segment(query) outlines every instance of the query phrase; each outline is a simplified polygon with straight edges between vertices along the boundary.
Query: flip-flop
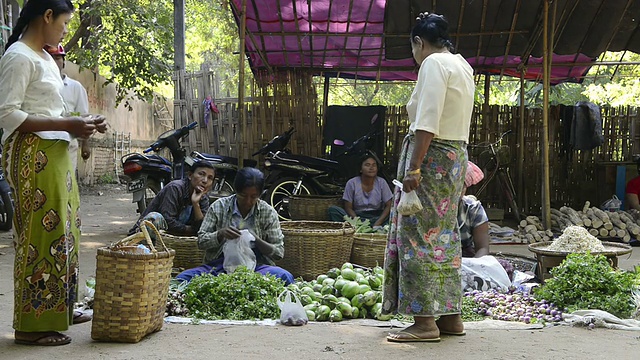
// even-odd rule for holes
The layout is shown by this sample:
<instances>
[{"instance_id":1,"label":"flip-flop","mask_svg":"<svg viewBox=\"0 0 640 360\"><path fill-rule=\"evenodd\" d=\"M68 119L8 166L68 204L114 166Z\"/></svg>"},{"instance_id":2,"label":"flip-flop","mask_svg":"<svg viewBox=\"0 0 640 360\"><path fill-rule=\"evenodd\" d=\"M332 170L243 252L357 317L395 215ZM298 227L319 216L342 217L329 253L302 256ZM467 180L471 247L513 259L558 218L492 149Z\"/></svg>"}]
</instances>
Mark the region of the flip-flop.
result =
<instances>
[{"instance_id":1,"label":"flip-flop","mask_svg":"<svg viewBox=\"0 0 640 360\"><path fill-rule=\"evenodd\" d=\"M73 320L73 324L79 324L87 322L92 320L92 316L88 314L86 314L82 312L76 311L78 312L74 312Z\"/></svg>"},{"instance_id":2,"label":"flip-flop","mask_svg":"<svg viewBox=\"0 0 640 360\"><path fill-rule=\"evenodd\" d=\"M438 342L441 340L440 337L434 338L424 338L420 337L417 335L407 331L403 330L396 333L393 335L399 335L401 334L409 337L401 338L392 337L391 335L387 336L387 341L392 342L404 343L405 342Z\"/></svg>"},{"instance_id":3,"label":"flip-flop","mask_svg":"<svg viewBox=\"0 0 640 360\"><path fill-rule=\"evenodd\" d=\"M445 335L462 336L466 335L466 333L465 331L459 332L455 332L443 330L440 330L440 334Z\"/></svg>"},{"instance_id":4,"label":"flip-flop","mask_svg":"<svg viewBox=\"0 0 640 360\"><path fill-rule=\"evenodd\" d=\"M65 335L58 332L47 332L42 334L42 336L31 339L21 339L15 338L14 341L16 344L38 346L54 346L65 345L70 343L72 339L68 336Z\"/></svg>"}]
</instances>

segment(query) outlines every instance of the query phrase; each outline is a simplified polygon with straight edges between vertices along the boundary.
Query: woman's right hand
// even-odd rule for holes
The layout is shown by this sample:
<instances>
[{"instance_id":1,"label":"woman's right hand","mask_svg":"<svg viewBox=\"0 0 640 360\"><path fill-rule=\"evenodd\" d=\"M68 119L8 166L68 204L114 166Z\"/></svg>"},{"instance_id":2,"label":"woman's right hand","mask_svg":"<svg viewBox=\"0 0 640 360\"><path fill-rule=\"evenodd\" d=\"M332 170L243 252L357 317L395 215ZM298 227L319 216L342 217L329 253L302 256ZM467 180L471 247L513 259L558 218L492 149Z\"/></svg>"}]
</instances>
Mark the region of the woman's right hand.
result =
<instances>
[{"instance_id":1,"label":"woman's right hand","mask_svg":"<svg viewBox=\"0 0 640 360\"><path fill-rule=\"evenodd\" d=\"M421 179L421 175L419 174L409 174L404 176L403 183L403 191L405 192L409 192L418 188Z\"/></svg>"},{"instance_id":2,"label":"woman's right hand","mask_svg":"<svg viewBox=\"0 0 640 360\"><path fill-rule=\"evenodd\" d=\"M73 116L65 118L67 125L67 132L68 132L75 137L80 138L86 139L95 133L96 129L96 124L92 118L86 117Z\"/></svg>"},{"instance_id":3,"label":"woman's right hand","mask_svg":"<svg viewBox=\"0 0 640 360\"><path fill-rule=\"evenodd\" d=\"M234 227L230 226L222 229L218 232L219 236L226 240L230 240L239 238L241 235L240 230Z\"/></svg>"}]
</instances>

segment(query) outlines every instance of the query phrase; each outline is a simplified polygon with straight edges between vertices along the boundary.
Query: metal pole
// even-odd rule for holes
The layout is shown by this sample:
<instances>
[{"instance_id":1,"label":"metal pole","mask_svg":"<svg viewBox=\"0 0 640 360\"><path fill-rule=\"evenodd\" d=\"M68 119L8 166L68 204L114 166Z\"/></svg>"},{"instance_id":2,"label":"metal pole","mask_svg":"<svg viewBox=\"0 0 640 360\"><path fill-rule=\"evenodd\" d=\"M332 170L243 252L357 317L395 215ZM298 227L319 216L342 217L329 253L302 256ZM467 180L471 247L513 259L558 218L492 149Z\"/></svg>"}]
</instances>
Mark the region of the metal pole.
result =
<instances>
[{"instance_id":1,"label":"metal pole","mask_svg":"<svg viewBox=\"0 0 640 360\"><path fill-rule=\"evenodd\" d=\"M245 127L245 108L244 110L245 103L244 99L245 93L245 44L246 22L246 0L242 0L242 7L240 17L240 43L239 76L238 101L238 108L239 116L237 136L238 146L238 164L241 169L244 165L244 143L243 143Z\"/></svg>"},{"instance_id":2,"label":"metal pole","mask_svg":"<svg viewBox=\"0 0 640 360\"><path fill-rule=\"evenodd\" d=\"M542 207L543 223L546 229L551 229L550 198L550 179L549 156L549 107L550 73L550 57L553 55L550 53L549 30L549 4L550 0L544 0L543 41L543 104L542 113L543 117L542 132L542 160L543 170L542 174L543 178L542 197Z\"/></svg>"}]
</instances>

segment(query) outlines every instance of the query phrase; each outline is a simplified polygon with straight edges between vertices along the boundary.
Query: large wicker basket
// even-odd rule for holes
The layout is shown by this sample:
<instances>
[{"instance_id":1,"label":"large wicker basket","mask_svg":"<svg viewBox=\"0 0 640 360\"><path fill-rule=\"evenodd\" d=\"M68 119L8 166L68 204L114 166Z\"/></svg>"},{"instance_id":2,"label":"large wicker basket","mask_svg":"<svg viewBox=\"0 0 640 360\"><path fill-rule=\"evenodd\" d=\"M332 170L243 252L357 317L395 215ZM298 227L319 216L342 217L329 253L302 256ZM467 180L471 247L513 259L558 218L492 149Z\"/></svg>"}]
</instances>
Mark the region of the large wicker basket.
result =
<instances>
[{"instance_id":1,"label":"large wicker basket","mask_svg":"<svg viewBox=\"0 0 640 360\"><path fill-rule=\"evenodd\" d=\"M108 247L98 248L97 253L96 279L94 303L94 315L92 323L91 336L93 340L134 343L140 341L143 337L162 328L168 293L171 270L175 251L166 247L160 235L150 222L145 221L141 227L142 233L134 234ZM155 231L159 242L164 247L164 251L157 251L150 240L147 227ZM135 245L144 239L151 249L151 253L138 253Z\"/></svg>"},{"instance_id":2,"label":"large wicker basket","mask_svg":"<svg viewBox=\"0 0 640 360\"><path fill-rule=\"evenodd\" d=\"M281 223L282 231L285 237L284 242L285 250L284 259L280 260L277 264L292 273L294 277L301 277L306 280L310 280L334 267L339 267L349 259L353 242L354 229L349 223L308 221L290 221Z\"/></svg>"},{"instance_id":3,"label":"large wicker basket","mask_svg":"<svg viewBox=\"0 0 640 360\"><path fill-rule=\"evenodd\" d=\"M330 206L341 206L341 195L296 195L289 198L289 211L290 215L293 220L326 221L330 220L328 214L328 210Z\"/></svg>"},{"instance_id":4,"label":"large wicker basket","mask_svg":"<svg viewBox=\"0 0 640 360\"><path fill-rule=\"evenodd\" d=\"M198 249L197 240L199 239L195 236L179 236L170 234L164 231L160 231L165 244L168 248L175 250L176 253L173 262L173 267L182 270L190 269L202 265L205 253L205 251Z\"/></svg>"},{"instance_id":5,"label":"large wicker basket","mask_svg":"<svg viewBox=\"0 0 640 360\"><path fill-rule=\"evenodd\" d=\"M383 266L386 246L388 234L368 233L360 233L354 235L354 238L350 261L355 264L371 268L378 266Z\"/></svg>"}]
</instances>

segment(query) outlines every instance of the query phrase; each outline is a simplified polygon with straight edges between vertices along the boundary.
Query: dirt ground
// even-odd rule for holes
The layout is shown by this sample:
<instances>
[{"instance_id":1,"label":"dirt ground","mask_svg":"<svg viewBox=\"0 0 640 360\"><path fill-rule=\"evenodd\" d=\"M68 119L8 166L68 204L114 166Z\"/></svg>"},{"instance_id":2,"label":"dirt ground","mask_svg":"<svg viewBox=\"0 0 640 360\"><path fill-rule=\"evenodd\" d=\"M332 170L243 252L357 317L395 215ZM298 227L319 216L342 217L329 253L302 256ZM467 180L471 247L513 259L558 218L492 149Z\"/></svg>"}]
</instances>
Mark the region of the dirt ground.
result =
<instances>
[{"instance_id":1,"label":"dirt ground","mask_svg":"<svg viewBox=\"0 0 640 360\"><path fill-rule=\"evenodd\" d=\"M0 329L0 359L211 359L284 359L297 358L320 359L375 359L441 357L455 359L638 359L637 350L640 345L640 332L599 329L591 330L566 326L557 326L540 330L469 330L465 337L443 337L442 342L434 344L392 344L385 341L385 336L391 329L362 326L343 322L338 324L316 323L298 328L279 326L182 325L166 324L161 331L150 335L137 344L102 343L91 341L91 323L75 325L66 333L74 339L71 344L59 347L32 347L14 344L12 326L13 295L12 274L14 251L11 245L11 233L0 233ZM81 283L94 273L96 248L122 238L137 216L130 196L116 185L86 188L82 190L83 235L80 249ZM620 267L631 268L640 262L640 248L635 248L631 256L620 259ZM499 245L493 249L530 255L525 246Z\"/></svg>"}]
</instances>

